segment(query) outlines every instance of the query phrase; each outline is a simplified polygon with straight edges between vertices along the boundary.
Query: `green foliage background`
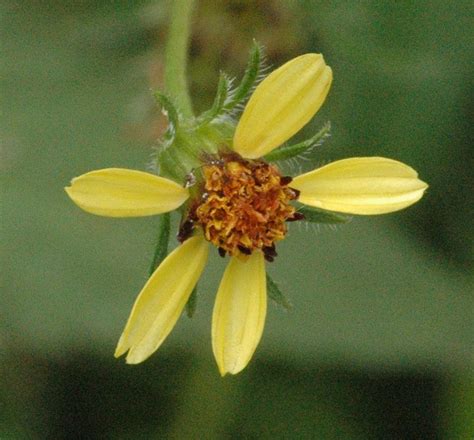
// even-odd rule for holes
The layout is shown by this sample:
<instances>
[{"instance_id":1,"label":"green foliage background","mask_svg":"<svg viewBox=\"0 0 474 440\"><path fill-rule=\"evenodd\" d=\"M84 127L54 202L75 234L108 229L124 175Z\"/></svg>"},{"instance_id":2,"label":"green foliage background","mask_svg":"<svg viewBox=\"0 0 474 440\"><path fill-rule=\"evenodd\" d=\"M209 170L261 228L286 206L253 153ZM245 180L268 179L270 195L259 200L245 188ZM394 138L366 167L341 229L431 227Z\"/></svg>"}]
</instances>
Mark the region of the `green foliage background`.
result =
<instances>
[{"instance_id":1,"label":"green foliage background","mask_svg":"<svg viewBox=\"0 0 474 440\"><path fill-rule=\"evenodd\" d=\"M148 89L159 85L166 24L166 3L111 1L8 1L2 3L1 89L2 253L3 286L0 307L0 435L1 439L83 438L92 439L161 438L470 439L474 434L474 386L472 194L472 141L473 35L470 23L474 9L470 1L261 1L201 2L195 12L189 76L195 105L200 111L210 105L220 69L241 76L253 37L266 46L269 64L276 66L303 52L322 52L334 72L335 81L325 106L297 138L309 137L329 118L334 134L305 168L339 158L362 155L384 155L412 165L431 186L422 201L408 210L385 217L357 218L338 229L293 227L269 271L295 304L290 313L270 306L264 337L251 366L240 375L221 379L213 362L210 341L210 318L214 294L225 264L214 256L200 285L197 314L191 321L184 316L160 351L144 364L132 368L111 356L135 297L146 279L156 237L156 218L122 220L93 217L75 208L62 189L71 178L89 170L114 166L144 170L162 123Z\"/></svg>"}]
</instances>

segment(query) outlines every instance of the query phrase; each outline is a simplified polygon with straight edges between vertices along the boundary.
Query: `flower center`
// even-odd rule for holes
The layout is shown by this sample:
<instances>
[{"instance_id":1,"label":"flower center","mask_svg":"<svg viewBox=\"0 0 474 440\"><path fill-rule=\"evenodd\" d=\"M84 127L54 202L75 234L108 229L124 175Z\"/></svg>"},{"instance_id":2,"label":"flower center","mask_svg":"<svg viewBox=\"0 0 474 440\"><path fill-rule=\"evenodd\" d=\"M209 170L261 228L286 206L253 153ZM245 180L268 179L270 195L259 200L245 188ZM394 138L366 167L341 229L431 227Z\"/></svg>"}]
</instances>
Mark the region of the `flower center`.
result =
<instances>
[{"instance_id":1,"label":"flower center","mask_svg":"<svg viewBox=\"0 0 474 440\"><path fill-rule=\"evenodd\" d=\"M219 248L219 253L223 256L227 253L231 255L249 254L256 249L262 250L267 260L272 261L276 255L275 242L283 239L287 231L286 220L296 220L295 209L289 202L297 198L297 191L287 187L292 178L282 177L276 167L263 161L246 161L236 154L228 154L203 166L203 187L200 200L192 207L188 218L202 227L205 238Z\"/></svg>"}]
</instances>

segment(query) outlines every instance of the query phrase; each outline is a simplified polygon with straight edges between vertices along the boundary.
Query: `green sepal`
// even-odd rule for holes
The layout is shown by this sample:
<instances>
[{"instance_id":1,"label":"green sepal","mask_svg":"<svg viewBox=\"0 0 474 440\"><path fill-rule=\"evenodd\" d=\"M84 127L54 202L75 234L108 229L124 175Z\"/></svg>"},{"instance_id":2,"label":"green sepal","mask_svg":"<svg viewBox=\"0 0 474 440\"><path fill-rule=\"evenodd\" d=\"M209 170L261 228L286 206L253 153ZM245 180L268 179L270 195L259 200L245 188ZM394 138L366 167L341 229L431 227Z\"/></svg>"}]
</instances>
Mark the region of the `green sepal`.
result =
<instances>
[{"instance_id":1,"label":"green sepal","mask_svg":"<svg viewBox=\"0 0 474 440\"><path fill-rule=\"evenodd\" d=\"M166 95L161 92L157 91L154 94L155 99L161 107L163 113L167 117L168 121L168 125L167 130L164 136L166 140L172 141L174 138L179 127L179 114L177 109L170 98Z\"/></svg>"},{"instance_id":2,"label":"green sepal","mask_svg":"<svg viewBox=\"0 0 474 440\"><path fill-rule=\"evenodd\" d=\"M179 129L172 140L164 138L161 142L156 152L155 161L157 170L161 176L172 179L181 184L184 184L187 175L194 169L199 168L202 164L202 158L207 154L214 155L227 146L231 144L233 134L235 130L235 123L232 118L220 117L222 118L216 118L206 124L199 123L198 119L190 120L181 120Z\"/></svg>"},{"instance_id":3,"label":"green sepal","mask_svg":"<svg viewBox=\"0 0 474 440\"><path fill-rule=\"evenodd\" d=\"M298 208L297 212L304 215L304 219L301 220L312 223L329 224L341 224L349 222L353 218L347 215L330 211L323 210L318 208L305 206L302 206Z\"/></svg>"},{"instance_id":4,"label":"green sepal","mask_svg":"<svg viewBox=\"0 0 474 440\"><path fill-rule=\"evenodd\" d=\"M224 107L231 91L231 82L225 73L221 72L217 89L216 96L214 102L212 106L209 110L205 112L199 117L199 121L201 124L205 124L211 121L218 116L224 112Z\"/></svg>"},{"instance_id":5,"label":"green sepal","mask_svg":"<svg viewBox=\"0 0 474 440\"><path fill-rule=\"evenodd\" d=\"M262 47L254 40L252 48L250 52L249 60L243 77L238 87L234 90L224 106L224 110L229 111L233 109L247 98L252 91L262 71L263 66Z\"/></svg>"},{"instance_id":6,"label":"green sepal","mask_svg":"<svg viewBox=\"0 0 474 440\"><path fill-rule=\"evenodd\" d=\"M192 318L193 317L197 307L197 285L196 285L193 290L186 304L185 308L188 318Z\"/></svg>"},{"instance_id":7,"label":"green sepal","mask_svg":"<svg viewBox=\"0 0 474 440\"><path fill-rule=\"evenodd\" d=\"M170 213L166 213L158 216L158 234L156 246L154 255L151 266L149 271L150 275L152 274L165 258L168 253L168 247L170 232Z\"/></svg>"},{"instance_id":8,"label":"green sepal","mask_svg":"<svg viewBox=\"0 0 474 440\"><path fill-rule=\"evenodd\" d=\"M272 151L263 157L264 159L269 162L285 160L302 155L307 154L314 148L322 145L326 138L330 136L331 125L329 120L313 137L297 144L284 146Z\"/></svg>"},{"instance_id":9,"label":"green sepal","mask_svg":"<svg viewBox=\"0 0 474 440\"><path fill-rule=\"evenodd\" d=\"M274 301L278 305L288 310L292 309L292 305L288 298L283 293L278 286L267 273L266 275L267 291L268 297Z\"/></svg>"}]
</instances>

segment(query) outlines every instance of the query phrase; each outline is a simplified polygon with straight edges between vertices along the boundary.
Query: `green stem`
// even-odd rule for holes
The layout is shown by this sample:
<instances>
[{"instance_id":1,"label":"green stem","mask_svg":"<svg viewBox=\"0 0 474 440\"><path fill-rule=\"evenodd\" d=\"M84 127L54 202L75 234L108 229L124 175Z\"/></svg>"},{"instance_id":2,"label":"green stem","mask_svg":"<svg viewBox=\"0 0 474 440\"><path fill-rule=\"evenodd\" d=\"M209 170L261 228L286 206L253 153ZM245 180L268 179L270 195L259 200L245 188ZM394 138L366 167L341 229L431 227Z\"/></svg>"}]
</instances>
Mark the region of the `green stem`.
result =
<instances>
[{"instance_id":1,"label":"green stem","mask_svg":"<svg viewBox=\"0 0 474 440\"><path fill-rule=\"evenodd\" d=\"M187 50L188 52L191 19L194 0L170 0L170 5L171 9L169 33L165 51L165 88L167 93L172 96L182 114L187 117L193 117L193 112L186 77Z\"/></svg>"}]
</instances>

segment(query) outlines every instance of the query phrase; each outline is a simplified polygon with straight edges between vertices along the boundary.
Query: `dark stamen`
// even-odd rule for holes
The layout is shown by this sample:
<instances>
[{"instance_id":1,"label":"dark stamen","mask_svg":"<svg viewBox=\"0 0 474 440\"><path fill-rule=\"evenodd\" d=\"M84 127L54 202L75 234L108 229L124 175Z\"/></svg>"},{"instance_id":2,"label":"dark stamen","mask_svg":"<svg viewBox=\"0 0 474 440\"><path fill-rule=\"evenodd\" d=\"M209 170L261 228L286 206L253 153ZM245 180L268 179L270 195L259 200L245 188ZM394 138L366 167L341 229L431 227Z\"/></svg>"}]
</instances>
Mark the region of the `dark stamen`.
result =
<instances>
[{"instance_id":1,"label":"dark stamen","mask_svg":"<svg viewBox=\"0 0 474 440\"><path fill-rule=\"evenodd\" d=\"M272 257L276 257L278 255L276 251L275 246L273 243L272 246L266 246L262 248L263 253L268 256Z\"/></svg>"},{"instance_id":2,"label":"dark stamen","mask_svg":"<svg viewBox=\"0 0 474 440\"><path fill-rule=\"evenodd\" d=\"M223 248L219 247L218 248L218 252L220 256L220 257L224 258L226 254L226 252Z\"/></svg>"},{"instance_id":3,"label":"dark stamen","mask_svg":"<svg viewBox=\"0 0 474 440\"><path fill-rule=\"evenodd\" d=\"M291 222L295 221L304 220L305 218L304 214L303 214L299 212L295 212L292 217L291 217L286 220L287 222Z\"/></svg>"},{"instance_id":4,"label":"dark stamen","mask_svg":"<svg viewBox=\"0 0 474 440\"><path fill-rule=\"evenodd\" d=\"M238 245L238 249L241 250L239 251L246 255L250 255L251 254L251 250L241 245Z\"/></svg>"},{"instance_id":5,"label":"dark stamen","mask_svg":"<svg viewBox=\"0 0 474 440\"><path fill-rule=\"evenodd\" d=\"M294 193L295 197L295 199L298 199L300 195L300 191L296 189L292 188L288 188Z\"/></svg>"},{"instance_id":6,"label":"dark stamen","mask_svg":"<svg viewBox=\"0 0 474 440\"><path fill-rule=\"evenodd\" d=\"M185 188L188 188L196 184L196 177L193 171L191 171L185 178Z\"/></svg>"},{"instance_id":7,"label":"dark stamen","mask_svg":"<svg viewBox=\"0 0 474 440\"><path fill-rule=\"evenodd\" d=\"M280 184L283 185L288 185L294 179L290 176L283 176L281 177L280 178Z\"/></svg>"},{"instance_id":8,"label":"dark stamen","mask_svg":"<svg viewBox=\"0 0 474 440\"><path fill-rule=\"evenodd\" d=\"M194 228L194 221L190 219L186 219L181 225L178 232L177 237L178 241L182 243L191 236L192 232Z\"/></svg>"},{"instance_id":9,"label":"dark stamen","mask_svg":"<svg viewBox=\"0 0 474 440\"><path fill-rule=\"evenodd\" d=\"M271 255L264 254L265 261L266 259L268 262L272 262L274 261L274 257L270 256Z\"/></svg>"}]
</instances>

